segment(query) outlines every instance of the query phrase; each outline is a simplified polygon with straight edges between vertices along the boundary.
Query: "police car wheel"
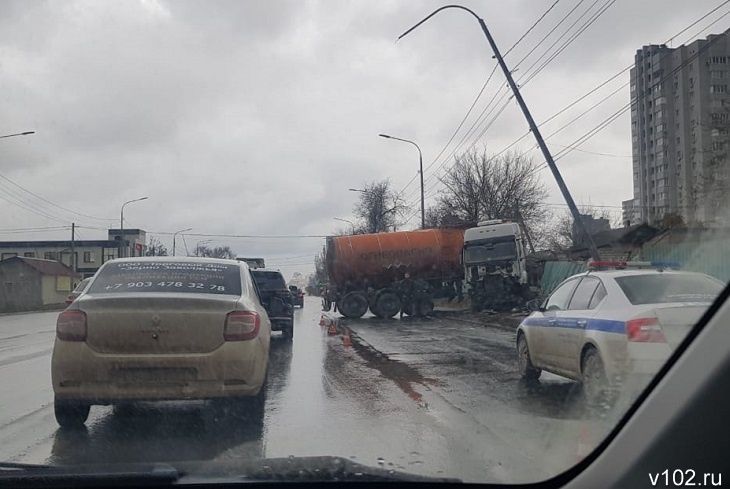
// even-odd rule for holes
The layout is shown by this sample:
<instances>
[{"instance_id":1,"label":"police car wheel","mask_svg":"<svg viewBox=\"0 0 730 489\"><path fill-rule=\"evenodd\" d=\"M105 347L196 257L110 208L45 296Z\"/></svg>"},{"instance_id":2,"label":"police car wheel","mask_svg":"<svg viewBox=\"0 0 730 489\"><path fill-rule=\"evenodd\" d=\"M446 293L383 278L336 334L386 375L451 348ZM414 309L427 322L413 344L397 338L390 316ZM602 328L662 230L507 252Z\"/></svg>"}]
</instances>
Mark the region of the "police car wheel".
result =
<instances>
[{"instance_id":1,"label":"police car wheel","mask_svg":"<svg viewBox=\"0 0 730 489\"><path fill-rule=\"evenodd\" d=\"M581 365L582 377L583 396L589 405L598 405L607 402L608 398L608 383L602 361L598 352L595 348L590 348L584 355Z\"/></svg>"},{"instance_id":2,"label":"police car wheel","mask_svg":"<svg viewBox=\"0 0 730 489\"><path fill-rule=\"evenodd\" d=\"M527 380L537 380L541 374L541 370L534 367L530 358L528 345L524 334L520 334L517 341L518 359L519 372L522 377Z\"/></svg>"}]
</instances>

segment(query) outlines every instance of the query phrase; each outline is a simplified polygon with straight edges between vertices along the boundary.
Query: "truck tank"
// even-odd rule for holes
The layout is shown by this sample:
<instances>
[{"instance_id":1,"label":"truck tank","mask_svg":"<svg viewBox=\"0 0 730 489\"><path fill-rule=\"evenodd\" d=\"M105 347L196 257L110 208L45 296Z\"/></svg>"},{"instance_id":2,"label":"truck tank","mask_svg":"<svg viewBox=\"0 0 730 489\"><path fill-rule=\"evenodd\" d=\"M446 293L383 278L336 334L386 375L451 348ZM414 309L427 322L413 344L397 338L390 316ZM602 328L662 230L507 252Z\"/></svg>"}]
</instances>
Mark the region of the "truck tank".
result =
<instances>
[{"instance_id":1,"label":"truck tank","mask_svg":"<svg viewBox=\"0 0 730 489\"><path fill-rule=\"evenodd\" d=\"M339 287L343 287L346 283L359 284L366 280L373 288L386 287L394 282L402 279L405 272L409 272L412 278L423 280L464 276L461 264L461 253L464 241L463 230L455 229L430 229L424 230L331 237L327 238L326 255L327 270L331 282Z\"/></svg>"}]
</instances>

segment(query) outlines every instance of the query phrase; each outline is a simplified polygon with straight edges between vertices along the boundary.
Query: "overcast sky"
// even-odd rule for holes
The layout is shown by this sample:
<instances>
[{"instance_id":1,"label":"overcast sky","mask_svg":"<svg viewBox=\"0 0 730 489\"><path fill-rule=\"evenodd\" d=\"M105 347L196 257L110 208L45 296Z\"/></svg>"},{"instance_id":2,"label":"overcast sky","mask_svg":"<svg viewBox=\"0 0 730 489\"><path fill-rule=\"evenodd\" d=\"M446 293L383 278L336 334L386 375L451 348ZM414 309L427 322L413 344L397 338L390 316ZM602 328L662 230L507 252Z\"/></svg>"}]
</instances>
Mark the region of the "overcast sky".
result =
<instances>
[{"instance_id":1,"label":"overcast sky","mask_svg":"<svg viewBox=\"0 0 730 489\"><path fill-rule=\"evenodd\" d=\"M239 256L262 256L287 275L313 272L313 257L323 244L322 236L350 226L333 218L350 219L358 194L347 190L387 177L413 206L413 217L405 227L416 228L419 223L418 153L411 145L376 137L381 132L418 142L424 153L427 205L439 191L438 178L458 154L474 143L496 154L525 133L528 127L516 103L512 102L478 140L485 124L468 134L477 117L506 84L498 70L456 138L437 160L496 64L477 22L464 11L446 10L397 43L400 34L444 3L432 1L161 1L0 1L0 135L36 130L36 135L0 139L0 240L68 239L71 221L79 225L78 239L106 239L106 228L118 227L122 202L145 196L150 199L125 207L125 227L142 228L171 248L173 231L194 228L178 241L178 254L204 240L211 246L229 245ZM561 0L505 59L514 72L538 124L632 63L635 51L645 44L663 43L724 1L720 0L654 0L649 1ZM632 198L629 113L625 115L557 163L577 203L605 206L619 216L621 201ZM546 137L615 90L619 93L547 141L554 155L629 102L628 72L540 129ZM502 53L506 52L555 1L551 0L463 1L485 19ZM728 5L672 41L672 46L725 29L730 22ZM533 79L524 83L554 42L553 52L605 4L608 9ZM548 169L540 173L549 190L551 208L560 213L563 201ZM531 135L514 146L524 153L535 146ZM299 236L235 238L220 235ZM539 151L530 154L542 162Z\"/></svg>"}]
</instances>

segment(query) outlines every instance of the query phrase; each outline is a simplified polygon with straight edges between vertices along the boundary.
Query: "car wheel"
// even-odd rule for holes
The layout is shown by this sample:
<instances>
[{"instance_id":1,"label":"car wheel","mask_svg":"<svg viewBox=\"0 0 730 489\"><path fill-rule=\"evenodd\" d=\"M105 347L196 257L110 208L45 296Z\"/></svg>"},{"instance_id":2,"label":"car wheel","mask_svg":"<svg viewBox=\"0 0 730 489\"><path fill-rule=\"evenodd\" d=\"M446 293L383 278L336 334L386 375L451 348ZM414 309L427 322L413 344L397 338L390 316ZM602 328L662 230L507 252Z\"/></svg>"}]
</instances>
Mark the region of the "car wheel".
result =
<instances>
[{"instance_id":1,"label":"car wheel","mask_svg":"<svg viewBox=\"0 0 730 489\"><path fill-rule=\"evenodd\" d=\"M349 292L342 300L338 307L340 312L346 317L354 319L362 317L368 311L368 301L364 293L358 292Z\"/></svg>"},{"instance_id":2,"label":"car wheel","mask_svg":"<svg viewBox=\"0 0 730 489\"><path fill-rule=\"evenodd\" d=\"M608 392L609 387L603 363L597 350L591 347L584 354L581 364L582 380L583 396L588 405L593 406L606 403L609 399Z\"/></svg>"},{"instance_id":3,"label":"car wheel","mask_svg":"<svg viewBox=\"0 0 730 489\"><path fill-rule=\"evenodd\" d=\"M54 412L57 423L64 428L79 428L83 426L88 417L90 410L90 404L81 402L64 400L54 399Z\"/></svg>"},{"instance_id":4,"label":"car wheel","mask_svg":"<svg viewBox=\"0 0 730 489\"><path fill-rule=\"evenodd\" d=\"M527 341L524 334L520 334L517 341L518 365L520 375L527 380L537 380L541 374L541 370L537 368L532 364L529 352Z\"/></svg>"}]
</instances>

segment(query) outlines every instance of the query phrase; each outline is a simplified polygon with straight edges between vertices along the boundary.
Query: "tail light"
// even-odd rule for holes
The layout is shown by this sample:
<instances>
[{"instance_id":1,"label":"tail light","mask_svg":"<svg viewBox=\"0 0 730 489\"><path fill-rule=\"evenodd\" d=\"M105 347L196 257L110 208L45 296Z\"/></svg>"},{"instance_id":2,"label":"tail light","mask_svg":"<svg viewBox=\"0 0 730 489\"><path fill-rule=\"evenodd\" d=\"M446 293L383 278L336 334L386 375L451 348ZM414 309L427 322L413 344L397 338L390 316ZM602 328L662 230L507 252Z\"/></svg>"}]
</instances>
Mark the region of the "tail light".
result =
<instances>
[{"instance_id":1,"label":"tail light","mask_svg":"<svg viewBox=\"0 0 730 489\"><path fill-rule=\"evenodd\" d=\"M67 310L60 313L57 320L56 331L56 335L59 340L68 341L85 341L87 334L87 320L86 315L83 311L77 310Z\"/></svg>"},{"instance_id":2,"label":"tail light","mask_svg":"<svg viewBox=\"0 0 730 489\"><path fill-rule=\"evenodd\" d=\"M248 311L234 311L227 314L225 323L224 336L224 341L244 341L253 339L257 336L260 329L260 318L257 313Z\"/></svg>"},{"instance_id":3,"label":"tail light","mask_svg":"<svg viewBox=\"0 0 730 489\"><path fill-rule=\"evenodd\" d=\"M65 300L66 305L70 305L74 300L75 299L73 295L68 295L66 301Z\"/></svg>"},{"instance_id":4,"label":"tail light","mask_svg":"<svg viewBox=\"0 0 730 489\"><path fill-rule=\"evenodd\" d=\"M630 342L667 342L657 317L648 317L646 318L639 318L630 320L626 322L626 333Z\"/></svg>"}]
</instances>

